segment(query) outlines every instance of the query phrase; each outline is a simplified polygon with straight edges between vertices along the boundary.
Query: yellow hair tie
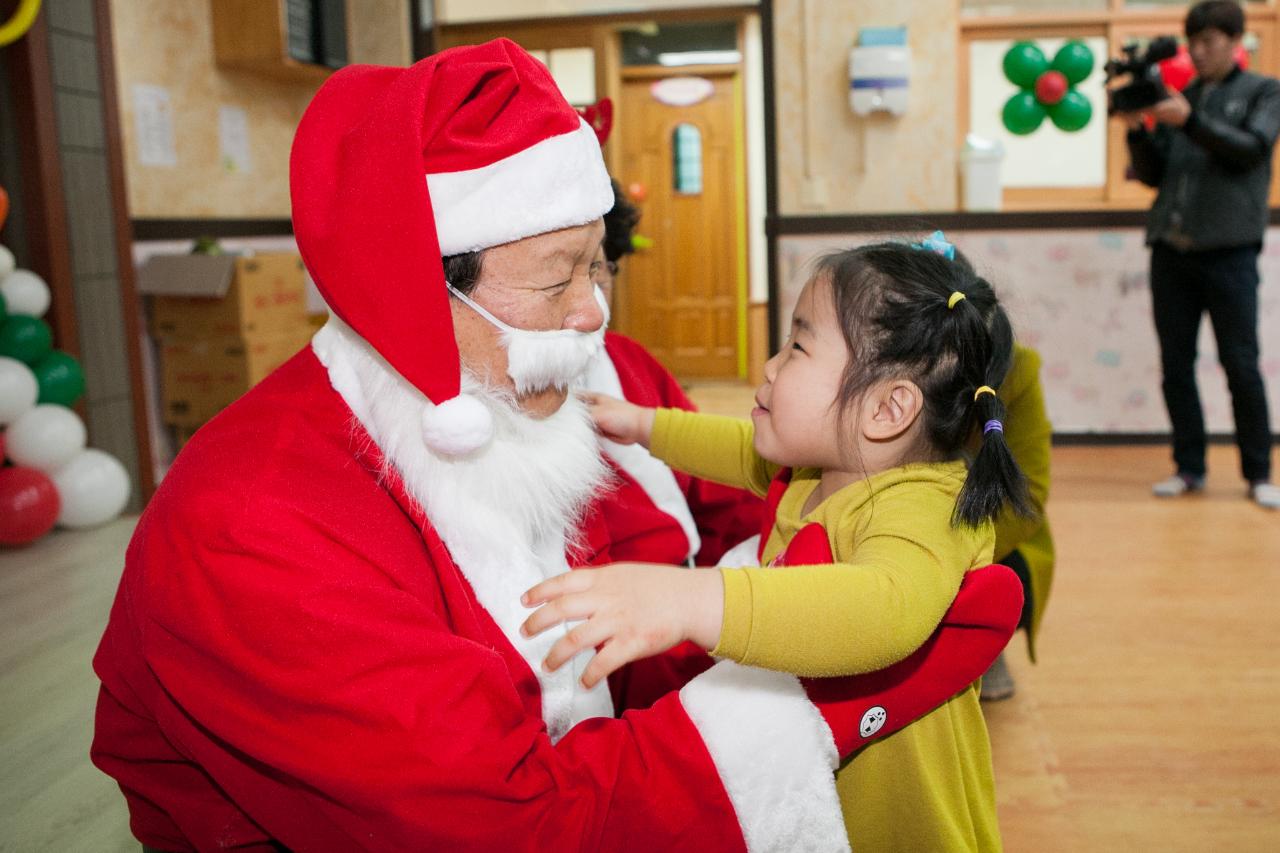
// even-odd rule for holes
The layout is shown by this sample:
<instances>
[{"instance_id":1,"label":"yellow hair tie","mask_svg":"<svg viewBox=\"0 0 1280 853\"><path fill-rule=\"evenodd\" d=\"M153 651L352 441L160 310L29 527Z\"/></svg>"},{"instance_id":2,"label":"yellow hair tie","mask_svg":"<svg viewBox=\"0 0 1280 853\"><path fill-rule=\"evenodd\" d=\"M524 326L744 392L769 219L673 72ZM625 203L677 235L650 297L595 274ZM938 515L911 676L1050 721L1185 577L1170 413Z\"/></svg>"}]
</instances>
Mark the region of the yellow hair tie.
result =
<instances>
[{"instance_id":1,"label":"yellow hair tie","mask_svg":"<svg viewBox=\"0 0 1280 853\"><path fill-rule=\"evenodd\" d=\"M967 298L965 294L959 291L955 291L949 297L947 305L948 309L953 309L957 303Z\"/></svg>"},{"instance_id":2,"label":"yellow hair tie","mask_svg":"<svg viewBox=\"0 0 1280 853\"><path fill-rule=\"evenodd\" d=\"M996 395L996 391L989 386L984 385L980 387L975 391L974 398L975 403L981 395L986 394Z\"/></svg>"}]
</instances>

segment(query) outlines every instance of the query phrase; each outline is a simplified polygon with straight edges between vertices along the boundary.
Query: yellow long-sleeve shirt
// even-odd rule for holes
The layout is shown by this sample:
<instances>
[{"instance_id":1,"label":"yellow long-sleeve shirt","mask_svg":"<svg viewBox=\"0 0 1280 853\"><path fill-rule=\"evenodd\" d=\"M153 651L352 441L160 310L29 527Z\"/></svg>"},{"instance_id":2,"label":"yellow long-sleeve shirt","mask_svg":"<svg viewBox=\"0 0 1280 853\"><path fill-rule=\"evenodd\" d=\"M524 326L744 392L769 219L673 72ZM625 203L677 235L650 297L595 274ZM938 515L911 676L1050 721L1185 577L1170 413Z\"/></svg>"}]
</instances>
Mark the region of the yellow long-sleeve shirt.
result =
<instances>
[{"instance_id":1,"label":"yellow long-sleeve shirt","mask_svg":"<svg viewBox=\"0 0 1280 853\"><path fill-rule=\"evenodd\" d=\"M821 478L815 469L796 470L782 498L763 556L766 562L785 549L800 528L815 521L823 524L836 562L825 565L721 570L725 585L724 625L715 654L745 663L808 675L850 674L878 670L910 655L930 636L954 598L965 571L991 563L994 533L989 523L976 529L951 526L952 511L966 472L962 462L902 466L845 487L805 514L803 508ZM989 742L974 686L908 727L861 750L837 771L837 784L852 847L861 851L1000 850ZM700 477L764 493L778 468L754 453L752 425L742 420L659 409L651 438L651 453L675 467Z\"/></svg>"}]
</instances>

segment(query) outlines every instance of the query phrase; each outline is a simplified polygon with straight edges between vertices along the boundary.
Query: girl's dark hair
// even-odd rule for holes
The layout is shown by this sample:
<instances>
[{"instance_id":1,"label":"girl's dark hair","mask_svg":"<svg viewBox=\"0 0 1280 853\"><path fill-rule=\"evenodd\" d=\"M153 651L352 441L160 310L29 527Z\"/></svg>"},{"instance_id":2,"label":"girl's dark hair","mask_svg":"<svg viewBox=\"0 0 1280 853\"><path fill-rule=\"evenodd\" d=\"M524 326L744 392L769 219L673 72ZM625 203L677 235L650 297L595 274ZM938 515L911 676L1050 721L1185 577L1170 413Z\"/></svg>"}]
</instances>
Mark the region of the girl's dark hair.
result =
<instances>
[{"instance_id":1,"label":"girl's dark hair","mask_svg":"<svg viewBox=\"0 0 1280 853\"><path fill-rule=\"evenodd\" d=\"M1194 5L1188 13L1184 23L1184 33L1189 39L1208 29L1217 29L1230 38L1236 38L1243 33L1245 20L1242 6L1235 0L1205 0Z\"/></svg>"},{"instance_id":2,"label":"girl's dark hair","mask_svg":"<svg viewBox=\"0 0 1280 853\"><path fill-rule=\"evenodd\" d=\"M478 251L443 257L442 262L445 280L454 286L458 291L469 295L479 278L482 268L484 251Z\"/></svg>"},{"instance_id":3,"label":"girl's dark hair","mask_svg":"<svg viewBox=\"0 0 1280 853\"><path fill-rule=\"evenodd\" d=\"M614 196L614 206L604 215L605 235L603 242L603 248L607 261L616 262L622 257L633 252L632 234L640 218L640 212L626 197L616 179L610 179Z\"/></svg>"},{"instance_id":4,"label":"girl's dark hair","mask_svg":"<svg viewBox=\"0 0 1280 853\"><path fill-rule=\"evenodd\" d=\"M958 251L953 261L936 252L890 241L830 254L817 261L814 280L829 279L836 313L850 353L836 404L842 412L874 383L895 378L909 379L920 388L924 398L923 425L930 447L936 452L952 458L963 450L977 430L992 420L1004 422L1005 407L995 394L974 395L982 386L999 389L1012 360L1013 332L992 288ZM1025 480L999 429L985 430L957 501L952 523L976 526L986 519L994 519L1006 504L1022 516L1032 513ZM950 309L948 302L955 291L965 295Z\"/></svg>"}]
</instances>

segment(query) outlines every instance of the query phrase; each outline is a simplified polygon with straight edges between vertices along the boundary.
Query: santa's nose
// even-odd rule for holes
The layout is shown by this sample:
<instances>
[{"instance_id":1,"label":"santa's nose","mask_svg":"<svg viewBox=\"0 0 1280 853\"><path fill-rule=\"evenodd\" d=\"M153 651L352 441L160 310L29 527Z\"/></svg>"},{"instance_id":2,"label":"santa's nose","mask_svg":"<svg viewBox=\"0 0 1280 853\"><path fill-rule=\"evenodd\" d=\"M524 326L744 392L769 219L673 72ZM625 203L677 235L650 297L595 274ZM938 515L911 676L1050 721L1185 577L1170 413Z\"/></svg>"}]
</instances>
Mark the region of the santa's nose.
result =
<instances>
[{"instance_id":1,"label":"santa's nose","mask_svg":"<svg viewBox=\"0 0 1280 853\"><path fill-rule=\"evenodd\" d=\"M586 294L577 298L569 314L566 318L565 328L585 333L592 333L598 331L603 325L605 321L604 313L595 295L595 286L588 288Z\"/></svg>"}]
</instances>

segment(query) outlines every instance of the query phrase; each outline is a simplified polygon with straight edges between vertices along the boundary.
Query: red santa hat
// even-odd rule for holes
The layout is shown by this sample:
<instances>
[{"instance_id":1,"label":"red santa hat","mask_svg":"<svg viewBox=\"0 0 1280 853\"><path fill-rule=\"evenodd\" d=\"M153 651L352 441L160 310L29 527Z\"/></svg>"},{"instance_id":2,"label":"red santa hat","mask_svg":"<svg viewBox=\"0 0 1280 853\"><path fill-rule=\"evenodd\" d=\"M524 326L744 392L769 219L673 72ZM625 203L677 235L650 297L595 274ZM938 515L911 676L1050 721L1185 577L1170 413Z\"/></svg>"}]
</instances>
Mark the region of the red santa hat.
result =
<instances>
[{"instance_id":1,"label":"red santa hat","mask_svg":"<svg viewBox=\"0 0 1280 853\"><path fill-rule=\"evenodd\" d=\"M498 39L486 44L449 49L406 68L350 66L332 75L315 96L299 124L291 153L290 176L294 231L303 260L330 308L435 406L424 416L424 437L431 448L446 454L468 453L487 442L493 427L487 410L475 399L460 395L460 365L441 262L441 257L474 251L597 220L613 205L613 193L595 133L565 100L546 68L511 40Z\"/></svg>"}]
</instances>

